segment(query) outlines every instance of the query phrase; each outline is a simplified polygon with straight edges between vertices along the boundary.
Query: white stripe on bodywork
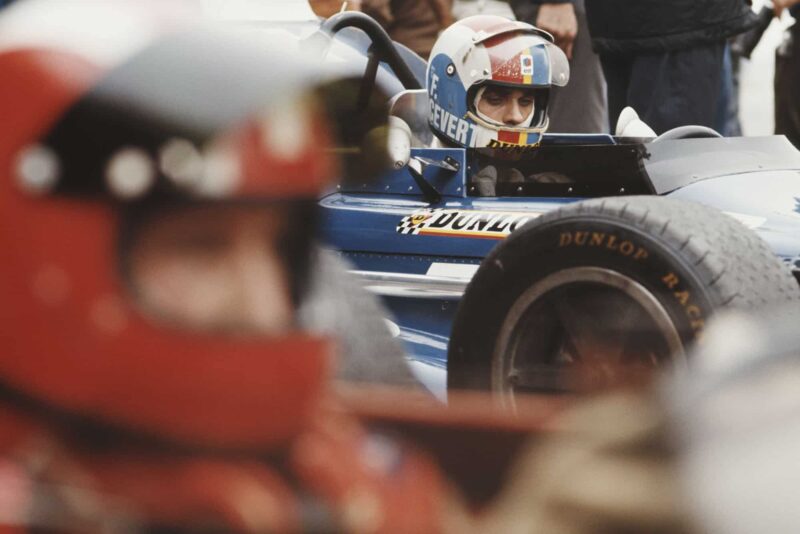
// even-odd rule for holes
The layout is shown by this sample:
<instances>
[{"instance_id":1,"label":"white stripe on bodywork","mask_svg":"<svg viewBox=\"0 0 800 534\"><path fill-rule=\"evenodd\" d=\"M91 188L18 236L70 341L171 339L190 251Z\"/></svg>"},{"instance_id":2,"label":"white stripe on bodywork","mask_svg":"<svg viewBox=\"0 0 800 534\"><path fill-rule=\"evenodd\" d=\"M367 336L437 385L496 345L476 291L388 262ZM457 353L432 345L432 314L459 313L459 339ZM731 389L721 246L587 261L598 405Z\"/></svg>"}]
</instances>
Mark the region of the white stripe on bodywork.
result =
<instances>
[{"instance_id":1,"label":"white stripe on bodywork","mask_svg":"<svg viewBox=\"0 0 800 534\"><path fill-rule=\"evenodd\" d=\"M437 277L428 275L369 271L350 271L362 284L368 290L373 293L384 296L441 299L461 298L470 278Z\"/></svg>"},{"instance_id":2,"label":"white stripe on bodywork","mask_svg":"<svg viewBox=\"0 0 800 534\"><path fill-rule=\"evenodd\" d=\"M475 264L457 264L451 263L433 262L427 270L427 275L430 276L450 278L469 281L478 269L479 265Z\"/></svg>"}]
</instances>

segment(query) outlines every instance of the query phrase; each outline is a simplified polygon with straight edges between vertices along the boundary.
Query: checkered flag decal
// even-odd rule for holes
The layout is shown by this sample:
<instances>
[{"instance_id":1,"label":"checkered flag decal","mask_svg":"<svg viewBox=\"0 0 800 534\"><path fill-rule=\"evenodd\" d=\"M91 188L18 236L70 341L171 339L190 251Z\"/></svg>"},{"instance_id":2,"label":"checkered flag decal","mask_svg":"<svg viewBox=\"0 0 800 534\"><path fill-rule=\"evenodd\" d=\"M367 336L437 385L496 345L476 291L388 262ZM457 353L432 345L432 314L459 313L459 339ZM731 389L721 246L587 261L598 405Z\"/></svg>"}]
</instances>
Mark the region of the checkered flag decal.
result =
<instances>
[{"instance_id":1,"label":"checkered flag decal","mask_svg":"<svg viewBox=\"0 0 800 534\"><path fill-rule=\"evenodd\" d=\"M403 217L396 227L397 233L408 235L417 235L421 229L426 226L424 223L431 219L436 213L442 210L442 208L435 208L416 211L407 216Z\"/></svg>"}]
</instances>

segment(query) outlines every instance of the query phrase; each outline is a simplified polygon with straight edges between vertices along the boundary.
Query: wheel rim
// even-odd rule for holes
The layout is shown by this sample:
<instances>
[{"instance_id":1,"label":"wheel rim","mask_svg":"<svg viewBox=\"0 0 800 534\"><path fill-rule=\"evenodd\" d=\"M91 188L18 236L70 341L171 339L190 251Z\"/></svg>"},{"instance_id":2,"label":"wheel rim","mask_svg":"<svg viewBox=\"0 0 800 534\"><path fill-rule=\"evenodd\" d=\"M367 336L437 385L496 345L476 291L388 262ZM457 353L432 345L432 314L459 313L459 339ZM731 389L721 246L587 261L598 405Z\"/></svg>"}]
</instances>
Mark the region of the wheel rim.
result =
<instances>
[{"instance_id":1,"label":"wheel rim","mask_svg":"<svg viewBox=\"0 0 800 534\"><path fill-rule=\"evenodd\" d=\"M649 290L636 281L616 271L597 267L575 267L556 272L539 281L519 296L510 309L501 327L492 360L492 389L501 394L504 403L514 405L514 395L523 392L567 392L575 387L576 370L581 369L589 380L613 380L613 373L624 366L635 365L651 368L669 362L678 368L685 365L684 347L679 333L665 308Z\"/></svg>"}]
</instances>

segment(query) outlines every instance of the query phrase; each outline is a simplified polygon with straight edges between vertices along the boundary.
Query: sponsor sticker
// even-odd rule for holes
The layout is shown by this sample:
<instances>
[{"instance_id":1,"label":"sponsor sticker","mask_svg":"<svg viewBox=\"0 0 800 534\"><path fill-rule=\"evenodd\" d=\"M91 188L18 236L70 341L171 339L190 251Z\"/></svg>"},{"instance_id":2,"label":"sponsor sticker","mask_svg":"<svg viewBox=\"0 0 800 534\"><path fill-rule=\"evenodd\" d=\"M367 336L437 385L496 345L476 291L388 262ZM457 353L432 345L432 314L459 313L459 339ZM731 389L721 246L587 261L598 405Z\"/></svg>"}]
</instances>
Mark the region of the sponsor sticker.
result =
<instances>
[{"instance_id":1,"label":"sponsor sticker","mask_svg":"<svg viewBox=\"0 0 800 534\"><path fill-rule=\"evenodd\" d=\"M540 214L533 212L511 212L464 210L436 208L418 210L407 216L402 218L396 229L398 233L408 235L422 235L477 238L503 239L512 232Z\"/></svg>"},{"instance_id":2,"label":"sponsor sticker","mask_svg":"<svg viewBox=\"0 0 800 534\"><path fill-rule=\"evenodd\" d=\"M533 59L531 55L527 54L520 55L520 64L521 74L524 76L533 76Z\"/></svg>"}]
</instances>

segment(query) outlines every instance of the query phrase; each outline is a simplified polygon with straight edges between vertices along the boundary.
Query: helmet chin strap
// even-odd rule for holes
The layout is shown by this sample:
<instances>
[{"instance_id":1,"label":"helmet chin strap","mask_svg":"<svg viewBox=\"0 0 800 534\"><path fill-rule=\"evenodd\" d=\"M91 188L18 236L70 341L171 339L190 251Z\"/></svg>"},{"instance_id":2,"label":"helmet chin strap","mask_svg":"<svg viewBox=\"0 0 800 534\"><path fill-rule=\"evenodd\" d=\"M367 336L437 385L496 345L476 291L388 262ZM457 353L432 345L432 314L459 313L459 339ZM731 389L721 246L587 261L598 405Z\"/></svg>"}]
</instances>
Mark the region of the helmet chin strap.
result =
<instances>
[{"instance_id":1,"label":"helmet chin strap","mask_svg":"<svg viewBox=\"0 0 800 534\"><path fill-rule=\"evenodd\" d=\"M476 93L473 104L475 112L480 118L489 123L500 127L509 126L491 118L480 111L478 104L486 88L486 85L480 87ZM532 108L530 114L522 121L513 127L529 127L533 118L535 112L535 108Z\"/></svg>"}]
</instances>

